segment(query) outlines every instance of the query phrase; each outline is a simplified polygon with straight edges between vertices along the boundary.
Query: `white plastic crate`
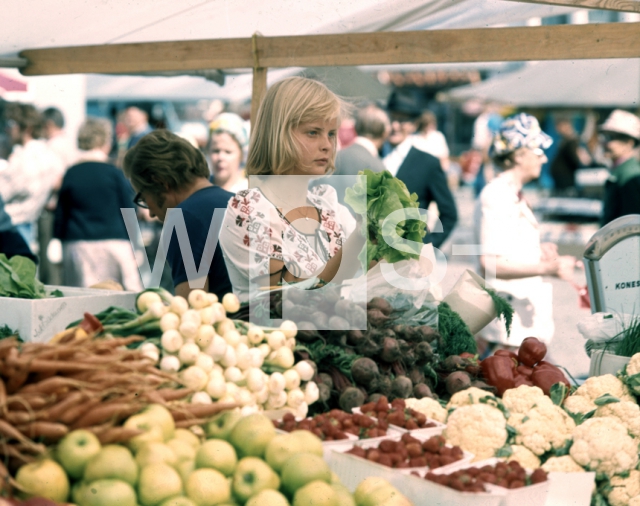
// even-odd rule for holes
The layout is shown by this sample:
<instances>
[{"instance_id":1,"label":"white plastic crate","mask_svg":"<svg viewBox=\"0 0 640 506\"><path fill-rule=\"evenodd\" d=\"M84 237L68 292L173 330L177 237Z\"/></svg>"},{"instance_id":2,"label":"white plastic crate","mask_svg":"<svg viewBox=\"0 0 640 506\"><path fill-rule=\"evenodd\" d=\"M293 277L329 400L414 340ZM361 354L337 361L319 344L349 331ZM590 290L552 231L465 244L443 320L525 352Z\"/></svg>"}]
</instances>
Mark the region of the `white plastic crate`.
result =
<instances>
[{"instance_id":1,"label":"white plastic crate","mask_svg":"<svg viewBox=\"0 0 640 506\"><path fill-rule=\"evenodd\" d=\"M60 290L64 296L39 299L24 299L0 297L0 326L6 325L13 330L17 330L24 341L31 342L47 342L57 333L64 330L71 322L82 319L85 312L96 314L112 306L118 306L134 311L137 292L117 291L97 289L56 286L45 286L46 292L49 293L54 290Z\"/></svg>"}]
</instances>

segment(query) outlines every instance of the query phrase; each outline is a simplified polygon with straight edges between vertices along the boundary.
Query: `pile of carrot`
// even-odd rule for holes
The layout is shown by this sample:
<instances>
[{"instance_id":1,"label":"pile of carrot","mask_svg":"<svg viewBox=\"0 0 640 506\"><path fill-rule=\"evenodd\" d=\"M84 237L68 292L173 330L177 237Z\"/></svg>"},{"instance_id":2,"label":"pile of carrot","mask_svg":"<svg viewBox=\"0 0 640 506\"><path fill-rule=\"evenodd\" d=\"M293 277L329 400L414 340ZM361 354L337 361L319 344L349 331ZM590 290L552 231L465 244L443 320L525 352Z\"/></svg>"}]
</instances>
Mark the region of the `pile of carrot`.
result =
<instances>
[{"instance_id":1,"label":"pile of carrot","mask_svg":"<svg viewBox=\"0 0 640 506\"><path fill-rule=\"evenodd\" d=\"M191 404L183 400L193 392L181 386L177 375L158 370L140 351L126 348L129 344L144 339L138 335L125 338L101 339L69 339L55 344L39 343L19 343L12 338L0 340L0 463L9 460L19 464L31 462L46 452L46 445L55 443L72 430L83 428L95 433L103 444L125 442L142 432L121 427L122 422L148 405L158 403L165 405L173 415L177 428L203 424L209 417L236 405L222 404Z\"/></svg>"}]
</instances>

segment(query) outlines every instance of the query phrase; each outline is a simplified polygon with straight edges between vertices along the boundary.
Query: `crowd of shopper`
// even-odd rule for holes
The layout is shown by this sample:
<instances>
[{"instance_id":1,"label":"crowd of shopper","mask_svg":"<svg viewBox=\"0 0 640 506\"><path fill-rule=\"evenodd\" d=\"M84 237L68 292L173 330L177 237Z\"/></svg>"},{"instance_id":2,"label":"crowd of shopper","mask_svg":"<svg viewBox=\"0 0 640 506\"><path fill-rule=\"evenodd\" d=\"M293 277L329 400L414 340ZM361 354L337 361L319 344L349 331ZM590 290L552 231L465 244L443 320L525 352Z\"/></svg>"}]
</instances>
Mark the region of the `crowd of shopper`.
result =
<instances>
[{"instance_id":1,"label":"crowd of shopper","mask_svg":"<svg viewBox=\"0 0 640 506\"><path fill-rule=\"evenodd\" d=\"M346 103L318 81L296 77L278 82L268 90L249 134L248 121L228 111L217 114L209 123L208 139L195 140L163 130L152 130L145 112L133 106L123 112L116 142L111 121L89 117L80 128L75 143L64 132L64 116L54 107L41 112L29 104L9 103L4 108L7 148L0 159L0 251L8 256L19 254L39 259L42 279L53 279L46 263L52 237L60 241L62 254L52 260L60 265L63 285L91 286L110 279L133 291L144 286L138 267L140 246L131 241L122 211L134 209L139 221L168 226L164 244L155 244L165 249L173 291L184 296L197 285L221 296L232 290L245 302L256 283L266 288L316 275L326 280L351 277L360 265L341 255L347 244L357 249L364 241L356 224L356 214L345 203L345 192L362 170L389 171L416 194L420 209L433 213L425 243L441 248L457 225L458 212L448 176L452 153L432 111L392 112L372 103L356 107ZM481 247L478 270L516 309L512 334L507 337L502 326L488 326L481 337L487 348L516 346L529 334L548 341L553 334L552 297L544 276L570 280L577 266L575 258L559 255L556 245L541 242L538 223L521 190L540 177L552 141L534 117L523 113L503 119L491 108L478 117L473 147L482 155L473 225L475 242ZM627 214L640 214L640 165L636 151L640 141L640 119L633 113L616 109L599 128L601 149L609 158L610 176L605 185L602 225ZM592 165L594 158L580 139L570 117L558 117L554 125L560 141L551 168L558 196L572 195L577 170ZM344 136L345 125L353 124L353 135Z\"/></svg>"}]
</instances>

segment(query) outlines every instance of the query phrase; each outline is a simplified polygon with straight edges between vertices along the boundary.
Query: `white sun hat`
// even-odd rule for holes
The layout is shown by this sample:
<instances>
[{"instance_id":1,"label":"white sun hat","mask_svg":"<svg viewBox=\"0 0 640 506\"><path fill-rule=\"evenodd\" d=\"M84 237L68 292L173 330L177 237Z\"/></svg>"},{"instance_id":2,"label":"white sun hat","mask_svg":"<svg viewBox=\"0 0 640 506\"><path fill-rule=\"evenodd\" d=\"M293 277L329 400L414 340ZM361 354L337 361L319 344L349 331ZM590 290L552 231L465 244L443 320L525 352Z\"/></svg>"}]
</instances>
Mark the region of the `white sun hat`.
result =
<instances>
[{"instance_id":1,"label":"white sun hat","mask_svg":"<svg viewBox=\"0 0 640 506\"><path fill-rule=\"evenodd\" d=\"M599 129L604 132L610 132L623 134L640 141L640 118L634 114L620 109L615 109L610 115L605 122L601 125Z\"/></svg>"}]
</instances>

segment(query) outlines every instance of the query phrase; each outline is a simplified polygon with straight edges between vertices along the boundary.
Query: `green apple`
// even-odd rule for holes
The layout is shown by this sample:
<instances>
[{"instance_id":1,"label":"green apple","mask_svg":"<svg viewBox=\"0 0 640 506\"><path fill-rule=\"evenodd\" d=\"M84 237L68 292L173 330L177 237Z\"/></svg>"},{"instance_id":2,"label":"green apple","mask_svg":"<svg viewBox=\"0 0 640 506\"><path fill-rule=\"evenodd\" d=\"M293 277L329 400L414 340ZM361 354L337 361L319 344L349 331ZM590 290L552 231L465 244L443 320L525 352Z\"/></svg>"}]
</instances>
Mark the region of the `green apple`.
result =
<instances>
[{"instance_id":1,"label":"green apple","mask_svg":"<svg viewBox=\"0 0 640 506\"><path fill-rule=\"evenodd\" d=\"M196 468L212 468L221 472L224 476L228 476L232 475L236 467L237 461L237 456L235 450L231 444L225 441L216 439L209 439L203 443L197 451L195 460L196 464Z\"/></svg>"},{"instance_id":2,"label":"green apple","mask_svg":"<svg viewBox=\"0 0 640 506\"><path fill-rule=\"evenodd\" d=\"M322 445L322 441L316 435L311 432L307 430L296 430L289 433L294 439L298 440L302 448L304 448L304 451L308 453L312 453L322 457L324 454L324 450Z\"/></svg>"},{"instance_id":3,"label":"green apple","mask_svg":"<svg viewBox=\"0 0 640 506\"><path fill-rule=\"evenodd\" d=\"M177 463L185 460L194 460L196 455L197 449L183 439L173 438L165 443L173 452L176 457Z\"/></svg>"},{"instance_id":4,"label":"green apple","mask_svg":"<svg viewBox=\"0 0 640 506\"><path fill-rule=\"evenodd\" d=\"M151 404L144 409L141 414L143 416L148 416L152 423L162 426L163 440L166 441L173 438L175 431L175 424L174 419L170 411L164 406L160 404Z\"/></svg>"},{"instance_id":5,"label":"green apple","mask_svg":"<svg viewBox=\"0 0 640 506\"><path fill-rule=\"evenodd\" d=\"M174 467L177 464L178 460L172 448L166 444L157 442L149 442L142 446L137 453L135 459L140 468L149 464L160 463L165 463Z\"/></svg>"},{"instance_id":6,"label":"green apple","mask_svg":"<svg viewBox=\"0 0 640 506\"><path fill-rule=\"evenodd\" d=\"M322 481L328 484L331 484L331 470L323 458L315 454L309 453L297 453L289 458L284 464L281 470L281 475L283 487L285 491L292 496L300 488L313 481Z\"/></svg>"},{"instance_id":7,"label":"green apple","mask_svg":"<svg viewBox=\"0 0 640 506\"><path fill-rule=\"evenodd\" d=\"M270 441L276 434L273 422L265 416L259 413L253 413L242 418L237 422L229 437L229 441L235 448L240 457L254 456L255 457L263 457L266 447Z\"/></svg>"},{"instance_id":8,"label":"green apple","mask_svg":"<svg viewBox=\"0 0 640 506\"><path fill-rule=\"evenodd\" d=\"M172 497L181 495L183 490L181 477L175 469L169 465L164 463L157 463L144 466L140 471L140 476L138 484L138 500L142 506L155 506Z\"/></svg>"},{"instance_id":9,"label":"green apple","mask_svg":"<svg viewBox=\"0 0 640 506\"><path fill-rule=\"evenodd\" d=\"M145 444L149 442L164 442L164 432L162 426L151 419L150 414L137 414L128 418L123 425L125 428L141 430L145 432L130 439L127 444L135 453Z\"/></svg>"},{"instance_id":10,"label":"green apple","mask_svg":"<svg viewBox=\"0 0 640 506\"><path fill-rule=\"evenodd\" d=\"M83 506L137 506L137 500L135 491L130 484L121 480L107 479L100 479L87 484L82 489L79 502Z\"/></svg>"},{"instance_id":11,"label":"green apple","mask_svg":"<svg viewBox=\"0 0 640 506\"><path fill-rule=\"evenodd\" d=\"M63 467L56 462L50 459L45 459L24 465L18 469L15 479L20 486L24 491L22 495L27 498L34 497L41 497L46 498L58 503L62 503L66 502L69 495L70 485L67 475Z\"/></svg>"},{"instance_id":12,"label":"green apple","mask_svg":"<svg viewBox=\"0 0 640 506\"><path fill-rule=\"evenodd\" d=\"M271 466L274 471L280 472L285 461L294 454L307 451L304 446L302 446L300 439L296 437L292 437L291 434L276 434L269 443L266 448L264 457L266 462Z\"/></svg>"},{"instance_id":13,"label":"green apple","mask_svg":"<svg viewBox=\"0 0 640 506\"><path fill-rule=\"evenodd\" d=\"M196 450L198 449L201 443L200 439L190 430L182 428L178 428L174 430L174 435L172 439L177 439L183 441L187 443Z\"/></svg>"},{"instance_id":14,"label":"green apple","mask_svg":"<svg viewBox=\"0 0 640 506\"><path fill-rule=\"evenodd\" d=\"M260 492L256 495L251 497L246 503L245 506L289 506L288 500L279 492L275 490L269 489L265 489Z\"/></svg>"},{"instance_id":15,"label":"green apple","mask_svg":"<svg viewBox=\"0 0 640 506\"><path fill-rule=\"evenodd\" d=\"M240 410L229 410L221 413L212 418L205 426L205 431L207 438L212 438L228 440L230 434L236 424L242 417Z\"/></svg>"},{"instance_id":16,"label":"green apple","mask_svg":"<svg viewBox=\"0 0 640 506\"><path fill-rule=\"evenodd\" d=\"M84 481L91 482L101 479L112 479L124 481L135 487L137 481L139 468L132 454L126 447L118 445L105 445L86 465L84 473Z\"/></svg>"},{"instance_id":17,"label":"green apple","mask_svg":"<svg viewBox=\"0 0 640 506\"><path fill-rule=\"evenodd\" d=\"M317 480L306 484L295 492L292 505L295 506L306 506L310 505L317 506L338 506L338 499L335 491L329 484L323 481Z\"/></svg>"},{"instance_id":18,"label":"green apple","mask_svg":"<svg viewBox=\"0 0 640 506\"><path fill-rule=\"evenodd\" d=\"M380 477L373 476L366 478L356 487L354 494L355 501L359 506L368 495L372 493L376 489L382 487L387 487L385 488L393 487L388 481Z\"/></svg>"},{"instance_id":19,"label":"green apple","mask_svg":"<svg viewBox=\"0 0 640 506\"><path fill-rule=\"evenodd\" d=\"M56 455L58 461L62 466L70 477L74 479L80 479L83 475L85 467L88 461L100 451L102 446L97 437L92 433L86 430L78 429L67 434L58 444Z\"/></svg>"},{"instance_id":20,"label":"green apple","mask_svg":"<svg viewBox=\"0 0 640 506\"><path fill-rule=\"evenodd\" d=\"M256 457L245 457L238 462L233 478L233 490L234 494L241 502L245 502L251 497L263 490L268 489L277 490L280 486L280 479L276 473L261 459Z\"/></svg>"},{"instance_id":21,"label":"green apple","mask_svg":"<svg viewBox=\"0 0 640 506\"><path fill-rule=\"evenodd\" d=\"M337 506L356 506L356 503L352 493L342 484L333 482L331 485L333 489L336 494L337 502Z\"/></svg>"},{"instance_id":22,"label":"green apple","mask_svg":"<svg viewBox=\"0 0 640 506\"><path fill-rule=\"evenodd\" d=\"M231 491L228 480L218 471L214 469L202 468L204 469L197 469L191 473L186 483L186 493L189 498L199 506L212 506L225 503L231 501Z\"/></svg>"},{"instance_id":23,"label":"green apple","mask_svg":"<svg viewBox=\"0 0 640 506\"><path fill-rule=\"evenodd\" d=\"M186 497L182 496L178 496L166 500L159 506L197 506L192 500Z\"/></svg>"}]
</instances>

